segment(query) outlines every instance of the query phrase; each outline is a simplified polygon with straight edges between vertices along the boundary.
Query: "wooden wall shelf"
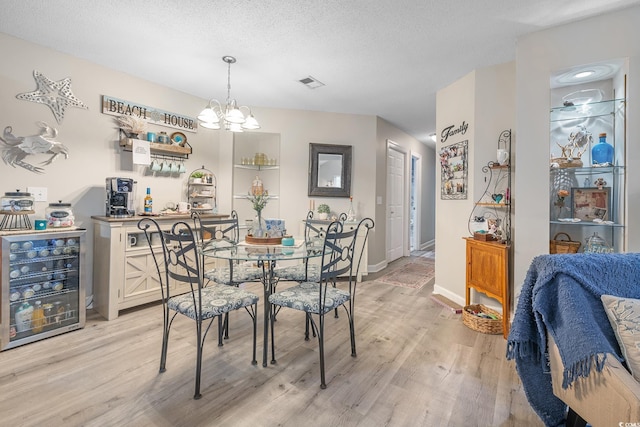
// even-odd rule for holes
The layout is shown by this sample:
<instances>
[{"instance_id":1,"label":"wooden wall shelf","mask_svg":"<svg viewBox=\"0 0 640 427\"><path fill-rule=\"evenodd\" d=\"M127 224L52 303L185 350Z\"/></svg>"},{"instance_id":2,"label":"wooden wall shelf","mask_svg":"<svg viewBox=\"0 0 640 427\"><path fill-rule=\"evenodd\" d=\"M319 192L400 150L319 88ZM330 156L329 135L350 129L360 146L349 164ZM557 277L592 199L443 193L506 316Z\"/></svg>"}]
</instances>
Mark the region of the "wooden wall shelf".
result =
<instances>
[{"instance_id":1,"label":"wooden wall shelf","mask_svg":"<svg viewBox=\"0 0 640 427\"><path fill-rule=\"evenodd\" d=\"M165 155L175 157L187 158L192 152L191 146L187 143L185 143L185 146L174 145L149 142L150 146L151 154L161 155ZM119 144L125 151L132 151L133 143L134 139L130 138L122 137Z\"/></svg>"}]
</instances>

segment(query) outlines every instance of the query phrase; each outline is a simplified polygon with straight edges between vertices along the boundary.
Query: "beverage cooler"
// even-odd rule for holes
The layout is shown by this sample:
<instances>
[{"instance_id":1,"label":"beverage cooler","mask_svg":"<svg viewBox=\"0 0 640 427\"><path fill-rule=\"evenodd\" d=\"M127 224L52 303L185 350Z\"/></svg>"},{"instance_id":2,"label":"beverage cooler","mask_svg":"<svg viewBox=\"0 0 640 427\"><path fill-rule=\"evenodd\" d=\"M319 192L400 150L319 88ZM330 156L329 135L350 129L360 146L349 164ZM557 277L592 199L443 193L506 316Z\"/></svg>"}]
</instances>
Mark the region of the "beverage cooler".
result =
<instances>
[{"instance_id":1,"label":"beverage cooler","mask_svg":"<svg viewBox=\"0 0 640 427\"><path fill-rule=\"evenodd\" d=\"M0 275L2 285L0 297L0 351L84 327L86 314L85 305L85 274L84 267L86 230L72 227L65 230L50 229L39 231L28 230L0 232L1 244L1 253Z\"/></svg>"}]
</instances>

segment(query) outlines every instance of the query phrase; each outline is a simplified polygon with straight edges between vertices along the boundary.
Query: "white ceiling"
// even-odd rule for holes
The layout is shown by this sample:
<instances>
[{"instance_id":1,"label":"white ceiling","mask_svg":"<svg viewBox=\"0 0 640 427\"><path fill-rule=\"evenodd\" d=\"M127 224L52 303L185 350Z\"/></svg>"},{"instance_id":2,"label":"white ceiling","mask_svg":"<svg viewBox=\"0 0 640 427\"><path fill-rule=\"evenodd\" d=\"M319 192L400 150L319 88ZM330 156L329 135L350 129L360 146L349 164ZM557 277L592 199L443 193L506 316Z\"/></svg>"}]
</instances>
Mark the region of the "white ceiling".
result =
<instances>
[{"instance_id":1,"label":"white ceiling","mask_svg":"<svg viewBox=\"0 0 640 427\"><path fill-rule=\"evenodd\" d=\"M640 0L254 0L0 0L0 31L45 46L157 83L204 98L226 99L226 67L222 55L233 55L238 59L231 69L232 96L242 105L377 115L424 142L435 132L435 93L475 69L515 60L516 37L530 32L638 4ZM309 89L297 81L310 75L327 85L316 89ZM46 64L34 64L34 68L46 72Z\"/></svg>"}]
</instances>

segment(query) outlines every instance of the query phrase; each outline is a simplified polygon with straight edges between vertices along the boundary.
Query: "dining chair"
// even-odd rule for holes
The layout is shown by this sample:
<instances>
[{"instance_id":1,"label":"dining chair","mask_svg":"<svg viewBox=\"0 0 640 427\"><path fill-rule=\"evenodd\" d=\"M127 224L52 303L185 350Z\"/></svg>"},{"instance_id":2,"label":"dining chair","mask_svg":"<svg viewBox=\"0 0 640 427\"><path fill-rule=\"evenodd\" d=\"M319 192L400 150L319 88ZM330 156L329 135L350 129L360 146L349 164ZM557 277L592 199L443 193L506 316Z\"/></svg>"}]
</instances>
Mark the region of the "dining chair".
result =
<instances>
[{"instance_id":1,"label":"dining chair","mask_svg":"<svg viewBox=\"0 0 640 427\"><path fill-rule=\"evenodd\" d=\"M203 245L219 246L226 246L238 244L239 238L239 225L237 212L233 209L228 218L212 218L202 217L198 211L192 211L192 218L194 222L194 227L197 232L198 238L198 242ZM251 262L244 262L229 260L227 265L223 266L219 266L209 269L206 268L206 259L202 254L201 259L201 264L203 266L203 278L205 281L205 286L211 282L224 285L237 286L243 283L250 282L258 282L262 280L263 276L263 270ZM224 338L229 339L228 314L224 317Z\"/></svg>"},{"instance_id":2,"label":"dining chair","mask_svg":"<svg viewBox=\"0 0 640 427\"><path fill-rule=\"evenodd\" d=\"M278 281L292 281L300 283L305 282L320 282L320 264L314 260L304 259L303 262L293 265L277 267L274 270L274 275ZM323 242L326 227L330 223L325 220L313 219L314 211L310 210L306 215L303 237L306 245L312 245L317 241ZM310 323L308 318L305 323L305 340L309 340ZM342 222L346 221L347 213L340 213L337 219ZM275 320L278 309L275 309L273 315ZM316 338L316 332L312 330L313 337ZM338 314L336 310L336 318Z\"/></svg>"},{"instance_id":3,"label":"dining chair","mask_svg":"<svg viewBox=\"0 0 640 427\"><path fill-rule=\"evenodd\" d=\"M357 277L363 252L369 232L374 226L374 221L368 217L358 222L358 226L345 231L344 223L337 221L331 223L327 228L325 234L321 260L320 281L316 282L303 282L283 290L272 293L269 297L270 304L277 307L299 310L304 312L318 338L320 364L321 388L326 389L325 371L324 342L325 314L342 306L345 310L348 318L351 344L351 355L356 358L355 323L354 318L355 310L355 295L357 284ZM346 274L347 287L336 286L338 277ZM274 339L274 320L272 316L271 321L272 343Z\"/></svg>"},{"instance_id":4,"label":"dining chair","mask_svg":"<svg viewBox=\"0 0 640 427\"><path fill-rule=\"evenodd\" d=\"M304 262L293 265L277 267L274 270L274 274L279 280L284 281L307 282L305 281L318 282L320 279L320 264L312 262L305 258ZM304 233L303 237L306 244L308 245L319 239L322 240L325 233L325 229L329 223L325 220L318 220L313 218L314 213L311 209L307 215L305 221ZM347 217L346 213L341 213L337 219L343 223Z\"/></svg>"},{"instance_id":5,"label":"dining chair","mask_svg":"<svg viewBox=\"0 0 640 427\"><path fill-rule=\"evenodd\" d=\"M239 242L239 225L237 212L233 210L228 218L204 218L196 211L192 212L192 218L194 222L194 227L198 232L199 241L203 244L214 245L224 245L235 244ZM263 270L251 262L240 262L229 260L228 265L219 267L217 266L204 272L204 279L220 284L237 286L243 283L261 281L263 277ZM201 259L204 266L204 256Z\"/></svg>"},{"instance_id":6,"label":"dining chair","mask_svg":"<svg viewBox=\"0 0 640 427\"><path fill-rule=\"evenodd\" d=\"M202 265L198 250L197 240L191 227L185 222L177 222L168 230L162 230L156 221L150 218L143 218L138 223L138 228L143 231L151 251L162 294L163 318L163 335L159 373L165 373L170 329L177 315L181 314L195 321L197 342L195 388L194 400L200 398L202 355L206 336L214 320L218 317L218 344L222 347L222 317L234 310L245 309L253 321L253 343L252 364L257 364L256 355L256 327L258 295L233 286L216 285L203 287ZM187 284L189 289L186 293L172 295L177 283ZM152 244L151 235L156 233L162 236L160 249Z\"/></svg>"}]
</instances>

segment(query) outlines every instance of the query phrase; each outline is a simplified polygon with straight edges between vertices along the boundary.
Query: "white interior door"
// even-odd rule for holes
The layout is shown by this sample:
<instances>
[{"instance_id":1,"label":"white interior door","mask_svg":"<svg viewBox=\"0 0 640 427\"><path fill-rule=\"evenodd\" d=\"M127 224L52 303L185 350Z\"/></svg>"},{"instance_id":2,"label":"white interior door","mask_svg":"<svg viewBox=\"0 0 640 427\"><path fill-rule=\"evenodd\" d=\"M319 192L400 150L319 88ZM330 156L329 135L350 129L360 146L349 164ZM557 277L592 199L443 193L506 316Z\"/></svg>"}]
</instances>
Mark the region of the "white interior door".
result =
<instances>
[{"instance_id":1,"label":"white interior door","mask_svg":"<svg viewBox=\"0 0 640 427\"><path fill-rule=\"evenodd\" d=\"M387 152L387 236L387 262L390 262L403 256L406 245L406 234L405 217L405 192L406 154L394 148L393 144L389 144Z\"/></svg>"}]
</instances>

